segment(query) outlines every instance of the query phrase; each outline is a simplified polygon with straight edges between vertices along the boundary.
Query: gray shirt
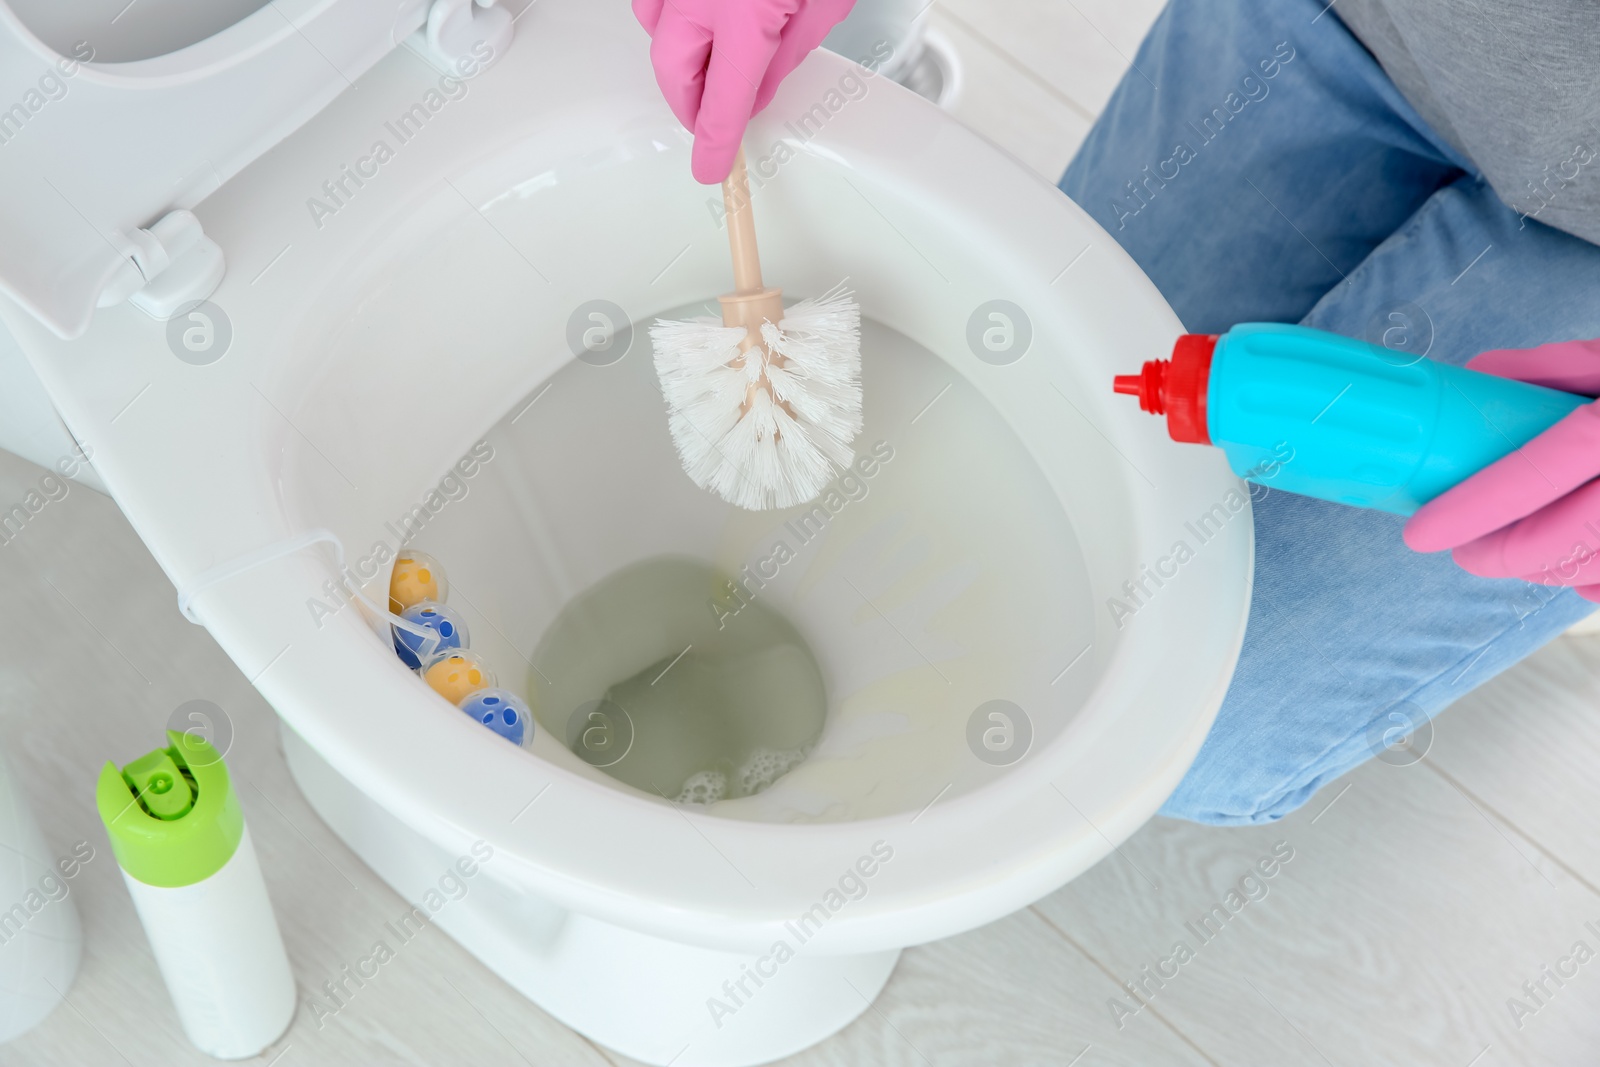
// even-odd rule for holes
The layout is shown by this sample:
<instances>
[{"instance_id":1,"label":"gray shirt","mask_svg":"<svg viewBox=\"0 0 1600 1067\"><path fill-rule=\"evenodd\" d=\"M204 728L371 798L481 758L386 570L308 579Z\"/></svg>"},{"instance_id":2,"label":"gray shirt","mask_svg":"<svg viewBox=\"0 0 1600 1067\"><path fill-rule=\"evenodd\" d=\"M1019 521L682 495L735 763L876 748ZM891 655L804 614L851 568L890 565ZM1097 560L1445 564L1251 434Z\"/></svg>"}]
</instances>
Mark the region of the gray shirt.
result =
<instances>
[{"instance_id":1,"label":"gray shirt","mask_svg":"<svg viewBox=\"0 0 1600 1067\"><path fill-rule=\"evenodd\" d=\"M1434 130L1475 164L1503 202L1519 213L1600 245L1600 1L1588 0L1338 0L1333 10L1377 59L1402 93Z\"/></svg>"}]
</instances>

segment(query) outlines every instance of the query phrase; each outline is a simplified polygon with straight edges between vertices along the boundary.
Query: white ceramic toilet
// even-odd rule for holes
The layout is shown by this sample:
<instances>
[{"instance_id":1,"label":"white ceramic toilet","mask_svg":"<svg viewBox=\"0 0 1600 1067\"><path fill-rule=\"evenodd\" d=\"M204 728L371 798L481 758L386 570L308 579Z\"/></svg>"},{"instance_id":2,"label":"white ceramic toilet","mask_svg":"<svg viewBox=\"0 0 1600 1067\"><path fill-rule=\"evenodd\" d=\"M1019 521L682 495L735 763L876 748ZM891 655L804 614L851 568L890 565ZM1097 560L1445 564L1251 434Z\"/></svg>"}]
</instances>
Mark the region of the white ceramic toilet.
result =
<instances>
[{"instance_id":1,"label":"white ceramic toilet","mask_svg":"<svg viewBox=\"0 0 1600 1067\"><path fill-rule=\"evenodd\" d=\"M234 13L75 67L0 147L0 311L48 397L190 608L278 712L294 777L323 818L378 872L427 916L545 1010L600 1043L650 1064L760 1064L820 1041L863 1012L887 980L901 949L989 923L1045 895L1101 859L1152 815L1191 761L1221 701L1244 629L1252 549L1249 507L1216 510L1238 486L1217 454L1175 446L1110 391L1110 377L1166 351L1181 324L1118 245L1055 189L918 97L829 53L809 58L748 133L766 274L795 299L849 278L866 316L863 464L820 512L743 513L695 490L676 465L649 362L648 321L724 291L729 268L714 192L689 178L688 139L661 101L627 4L544 0L518 15L456 3L286 2ZM624 567L662 558L695 561L745 579L747 596L792 622L822 673L827 721L805 761L760 794L698 807L630 787L568 749L564 700L673 654L675 633L623 626L552 660L538 651L563 608ZM405 539L445 561L456 606L500 681L545 709L526 747L508 744L454 709L395 658L383 620L339 592L336 555L381 603L393 551ZM0 5L0 108L25 94L80 37L52 7ZM438 886L465 857L467 892L439 897ZM465 55L472 74L445 80L439 65Z\"/></svg>"}]
</instances>

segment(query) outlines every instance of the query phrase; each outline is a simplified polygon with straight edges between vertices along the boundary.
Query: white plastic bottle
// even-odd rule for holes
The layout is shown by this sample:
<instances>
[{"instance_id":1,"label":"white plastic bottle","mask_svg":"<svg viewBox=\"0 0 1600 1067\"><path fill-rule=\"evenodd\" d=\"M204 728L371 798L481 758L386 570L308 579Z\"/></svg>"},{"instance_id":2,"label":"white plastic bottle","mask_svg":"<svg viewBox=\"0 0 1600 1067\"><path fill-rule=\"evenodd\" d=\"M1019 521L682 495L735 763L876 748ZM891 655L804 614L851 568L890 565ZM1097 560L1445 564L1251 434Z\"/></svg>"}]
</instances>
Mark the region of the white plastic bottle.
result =
<instances>
[{"instance_id":1,"label":"white plastic bottle","mask_svg":"<svg viewBox=\"0 0 1600 1067\"><path fill-rule=\"evenodd\" d=\"M38 1023L58 1005L74 981L81 955L81 927L70 893L71 880L95 854L86 841L53 863L22 788L4 759L0 757L0 991L0 1043L8 1042Z\"/></svg>"},{"instance_id":2,"label":"white plastic bottle","mask_svg":"<svg viewBox=\"0 0 1600 1067\"><path fill-rule=\"evenodd\" d=\"M97 785L97 804L116 857L187 1036L199 1050L219 1059L243 1059L259 1053L286 1031L295 1008L295 987L281 938L238 800L222 757L199 735L168 731L169 747L156 749L120 769L108 762Z\"/></svg>"}]
</instances>

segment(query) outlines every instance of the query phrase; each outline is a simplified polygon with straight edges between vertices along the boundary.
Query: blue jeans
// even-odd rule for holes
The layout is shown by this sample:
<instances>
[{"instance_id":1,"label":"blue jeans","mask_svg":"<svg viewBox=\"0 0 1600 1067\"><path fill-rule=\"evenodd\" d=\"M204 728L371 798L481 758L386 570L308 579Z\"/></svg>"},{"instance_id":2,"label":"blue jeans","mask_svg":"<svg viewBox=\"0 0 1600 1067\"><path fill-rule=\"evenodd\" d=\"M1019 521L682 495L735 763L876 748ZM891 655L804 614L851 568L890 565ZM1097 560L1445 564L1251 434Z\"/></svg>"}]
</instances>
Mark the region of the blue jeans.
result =
<instances>
[{"instance_id":1,"label":"blue jeans","mask_svg":"<svg viewBox=\"0 0 1600 1067\"><path fill-rule=\"evenodd\" d=\"M1241 321L1299 322L1457 364L1486 349L1600 336L1600 249L1508 209L1466 159L1431 131L1323 0L1171 0L1060 184L1147 272L1192 332L1220 332ZM1473 577L1456 568L1447 554L1412 554L1401 542L1399 517L1258 489L1255 503L1256 577L1242 657L1214 727L1162 813L1206 823L1251 824L1282 818L1330 781L1371 757L1410 760L1426 743L1435 713L1536 649L1595 608L1569 591ZM1411 748L1390 747L1410 732Z\"/></svg>"}]
</instances>

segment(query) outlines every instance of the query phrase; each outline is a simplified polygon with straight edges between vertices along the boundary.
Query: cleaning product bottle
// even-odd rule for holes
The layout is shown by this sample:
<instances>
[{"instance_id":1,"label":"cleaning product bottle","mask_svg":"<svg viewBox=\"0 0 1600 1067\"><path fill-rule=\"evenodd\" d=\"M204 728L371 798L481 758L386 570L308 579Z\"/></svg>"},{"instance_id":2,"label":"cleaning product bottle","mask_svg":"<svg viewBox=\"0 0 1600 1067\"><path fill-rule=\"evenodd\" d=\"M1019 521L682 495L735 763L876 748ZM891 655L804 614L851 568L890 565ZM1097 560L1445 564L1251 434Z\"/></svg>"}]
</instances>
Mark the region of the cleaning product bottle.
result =
<instances>
[{"instance_id":1,"label":"cleaning product bottle","mask_svg":"<svg viewBox=\"0 0 1600 1067\"><path fill-rule=\"evenodd\" d=\"M223 1060L255 1056L285 1032L296 1006L294 982L247 827L227 769L214 747L197 734L167 731L168 747L158 748L120 769L108 761L97 783L96 802L116 857L187 1037L200 1051Z\"/></svg>"},{"instance_id":2,"label":"cleaning product bottle","mask_svg":"<svg viewBox=\"0 0 1600 1067\"><path fill-rule=\"evenodd\" d=\"M1175 344L1171 360L1146 361L1140 374L1115 376L1114 391L1139 397L1142 410L1166 415L1169 435L1175 440L1221 447L1232 470L1243 478L1293 493L1404 515L1516 449L1591 399L1412 356L1351 338L1293 325L1241 324L1221 335L1183 335Z\"/></svg>"}]
</instances>

